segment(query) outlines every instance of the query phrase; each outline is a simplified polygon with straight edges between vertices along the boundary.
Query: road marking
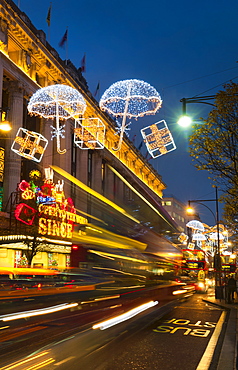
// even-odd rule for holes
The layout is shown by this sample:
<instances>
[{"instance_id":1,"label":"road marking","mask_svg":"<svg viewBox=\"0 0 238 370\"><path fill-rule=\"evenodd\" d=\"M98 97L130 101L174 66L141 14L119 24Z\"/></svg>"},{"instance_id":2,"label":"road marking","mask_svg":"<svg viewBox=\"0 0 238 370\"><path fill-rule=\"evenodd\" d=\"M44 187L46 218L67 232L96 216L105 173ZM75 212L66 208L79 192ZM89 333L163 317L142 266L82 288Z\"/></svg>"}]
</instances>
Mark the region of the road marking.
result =
<instances>
[{"instance_id":1,"label":"road marking","mask_svg":"<svg viewBox=\"0 0 238 370\"><path fill-rule=\"evenodd\" d=\"M209 367L212 360L213 355L216 347L217 342L221 332L224 321L225 321L226 313L227 312L223 311L219 320L214 331L212 336L204 353L202 357L196 370L207 370Z\"/></svg>"}]
</instances>

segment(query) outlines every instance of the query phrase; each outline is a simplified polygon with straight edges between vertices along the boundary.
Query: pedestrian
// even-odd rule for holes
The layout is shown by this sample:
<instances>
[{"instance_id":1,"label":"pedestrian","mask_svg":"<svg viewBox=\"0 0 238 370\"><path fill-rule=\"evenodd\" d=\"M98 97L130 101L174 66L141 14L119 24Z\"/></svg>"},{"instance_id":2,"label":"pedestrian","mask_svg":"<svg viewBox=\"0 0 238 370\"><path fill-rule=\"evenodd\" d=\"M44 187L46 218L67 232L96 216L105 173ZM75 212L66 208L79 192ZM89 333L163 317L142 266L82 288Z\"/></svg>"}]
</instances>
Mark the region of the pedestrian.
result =
<instances>
[{"instance_id":1,"label":"pedestrian","mask_svg":"<svg viewBox=\"0 0 238 370\"><path fill-rule=\"evenodd\" d=\"M230 275L227 282L228 296L228 303L232 303L230 302L234 301L234 294L236 291L236 281L232 275Z\"/></svg>"}]
</instances>

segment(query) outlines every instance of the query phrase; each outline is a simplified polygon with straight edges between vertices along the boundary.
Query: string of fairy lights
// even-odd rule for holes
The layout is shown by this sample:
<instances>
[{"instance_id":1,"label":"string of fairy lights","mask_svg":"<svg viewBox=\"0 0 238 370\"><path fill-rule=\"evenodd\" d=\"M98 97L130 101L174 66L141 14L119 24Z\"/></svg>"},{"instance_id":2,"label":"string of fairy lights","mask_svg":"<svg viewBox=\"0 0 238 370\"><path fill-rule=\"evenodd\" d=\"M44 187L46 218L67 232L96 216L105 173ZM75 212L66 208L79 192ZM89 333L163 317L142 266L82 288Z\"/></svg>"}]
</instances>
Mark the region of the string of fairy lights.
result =
<instances>
[{"instance_id":1,"label":"string of fairy lights","mask_svg":"<svg viewBox=\"0 0 238 370\"><path fill-rule=\"evenodd\" d=\"M59 121L71 119L75 120L74 139L75 145L82 149L103 149L106 131L105 126L102 122L99 117L84 118L85 111L87 106L84 98L80 92L70 86L59 84L55 84L37 90L32 96L27 107L30 115L36 115L46 119L55 119L56 127L52 126L51 139L56 138L57 142L57 150L59 154L64 154L66 149L61 150L61 144L60 139L65 137L65 125ZM119 135L117 148L111 148L120 151L124 133L132 122L126 123L127 119L142 117L146 115L156 114L162 105L162 100L156 89L148 83L141 80L132 79L115 82L105 91L100 100L99 105L100 109L115 117L123 118L121 123L117 119L118 128L115 133ZM49 140L39 133L38 133L20 127L11 148L16 154L33 161L40 162L46 149ZM171 134L166 123L163 125L167 128L163 130L156 128L156 134L155 131L157 123L140 130L148 151L153 158L167 153L176 148ZM147 136L146 132L149 127L151 130ZM153 139L150 133L153 131Z\"/></svg>"}]
</instances>

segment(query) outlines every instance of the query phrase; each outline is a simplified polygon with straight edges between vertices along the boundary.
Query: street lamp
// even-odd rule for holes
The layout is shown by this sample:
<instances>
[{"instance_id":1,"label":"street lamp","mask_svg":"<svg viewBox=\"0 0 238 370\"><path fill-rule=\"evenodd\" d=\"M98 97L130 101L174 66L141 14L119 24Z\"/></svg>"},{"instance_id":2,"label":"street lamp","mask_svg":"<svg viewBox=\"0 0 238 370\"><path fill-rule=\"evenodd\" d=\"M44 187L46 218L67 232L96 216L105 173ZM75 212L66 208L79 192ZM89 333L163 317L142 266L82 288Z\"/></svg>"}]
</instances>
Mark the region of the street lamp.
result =
<instances>
[{"instance_id":1,"label":"street lamp","mask_svg":"<svg viewBox=\"0 0 238 370\"><path fill-rule=\"evenodd\" d=\"M217 243L214 256L215 279L215 298L219 299L223 298L222 292L221 277L221 266L220 251L220 247L219 226L219 218L218 197L218 190L216 186L215 188L216 190L215 195L215 199L189 200L188 202L189 208L191 203L196 203L200 204L204 206L208 209L210 210L214 217L217 228ZM206 205L202 203L204 202L209 202L211 201L215 201L216 207L216 214Z\"/></svg>"},{"instance_id":2,"label":"street lamp","mask_svg":"<svg viewBox=\"0 0 238 370\"><path fill-rule=\"evenodd\" d=\"M9 132L12 128L8 120L7 119L9 108L4 108L6 109L0 108L1 121L0 122L0 130L5 132Z\"/></svg>"},{"instance_id":3,"label":"street lamp","mask_svg":"<svg viewBox=\"0 0 238 370\"><path fill-rule=\"evenodd\" d=\"M214 100L215 96L216 95L209 95L211 96L206 96L187 98L183 98L179 101L182 103L182 115L179 119L177 123L181 126L183 127L187 127L191 125L192 121L191 117L188 116L186 110L186 108L187 104L192 103L201 103L213 106L215 105L207 101L212 100Z\"/></svg>"}]
</instances>

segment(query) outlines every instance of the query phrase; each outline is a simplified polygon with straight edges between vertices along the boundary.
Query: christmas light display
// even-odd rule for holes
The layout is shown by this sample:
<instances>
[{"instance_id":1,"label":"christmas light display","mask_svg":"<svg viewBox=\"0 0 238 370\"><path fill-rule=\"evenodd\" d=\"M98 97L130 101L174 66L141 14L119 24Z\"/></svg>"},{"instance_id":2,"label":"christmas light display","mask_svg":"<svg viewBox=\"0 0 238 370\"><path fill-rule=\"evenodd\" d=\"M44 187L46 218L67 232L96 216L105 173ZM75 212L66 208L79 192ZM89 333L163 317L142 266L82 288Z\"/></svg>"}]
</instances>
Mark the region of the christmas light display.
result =
<instances>
[{"instance_id":1,"label":"christmas light display","mask_svg":"<svg viewBox=\"0 0 238 370\"><path fill-rule=\"evenodd\" d=\"M207 239L205 235L200 233L195 233L194 235L193 233L192 240L195 241L206 241Z\"/></svg>"},{"instance_id":2,"label":"christmas light display","mask_svg":"<svg viewBox=\"0 0 238 370\"><path fill-rule=\"evenodd\" d=\"M5 150L4 148L0 147L0 182L3 182L4 168L4 164Z\"/></svg>"},{"instance_id":3,"label":"christmas light display","mask_svg":"<svg viewBox=\"0 0 238 370\"><path fill-rule=\"evenodd\" d=\"M42 176L41 172L39 170L35 169L31 171L30 170L29 177L29 178L33 180L36 179L40 179Z\"/></svg>"},{"instance_id":4,"label":"christmas light display","mask_svg":"<svg viewBox=\"0 0 238 370\"><path fill-rule=\"evenodd\" d=\"M74 139L74 143L81 149L103 149L104 147L105 130L105 126L99 118L81 118L83 119L75 120Z\"/></svg>"},{"instance_id":5,"label":"christmas light display","mask_svg":"<svg viewBox=\"0 0 238 370\"><path fill-rule=\"evenodd\" d=\"M216 232L214 232L210 234L209 237L210 240L218 240L218 233ZM224 235L221 233L219 233L219 238L220 240L224 240Z\"/></svg>"},{"instance_id":6,"label":"christmas light display","mask_svg":"<svg viewBox=\"0 0 238 370\"><path fill-rule=\"evenodd\" d=\"M204 232L205 230L203 223L197 220L193 220L189 221L186 225L187 227L195 230L200 230L198 231Z\"/></svg>"},{"instance_id":7,"label":"christmas light display","mask_svg":"<svg viewBox=\"0 0 238 370\"><path fill-rule=\"evenodd\" d=\"M35 198L35 193L30 189L25 190L22 194L22 198L26 200L33 199Z\"/></svg>"},{"instance_id":8,"label":"christmas light display","mask_svg":"<svg viewBox=\"0 0 238 370\"><path fill-rule=\"evenodd\" d=\"M178 239L182 244L186 244L188 239L188 237L185 233L181 233L178 238Z\"/></svg>"},{"instance_id":9,"label":"christmas light display","mask_svg":"<svg viewBox=\"0 0 238 370\"><path fill-rule=\"evenodd\" d=\"M56 84L39 89L31 98L28 105L28 110L30 114L38 115L45 118L52 119L56 118L56 128L52 126L52 140L55 136L57 140L57 152L60 154L64 154L67 150L60 150L60 137L64 137L64 125L62 126L60 125L59 120L67 119L71 118L76 119L83 115L85 111L86 107L86 103L82 95L77 90L65 85Z\"/></svg>"},{"instance_id":10,"label":"christmas light display","mask_svg":"<svg viewBox=\"0 0 238 370\"><path fill-rule=\"evenodd\" d=\"M48 140L43 136L40 134L23 128L19 128L15 139L12 144L11 149L13 151L17 154L25 158L38 162L40 162L44 153L45 150L48 144Z\"/></svg>"},{"instance_id":11,"label":"christmas light display","mask_svg":"<svg viewBox=\"0 0 238 370\"><path fill-rule=\"evenodd\" d=\"M32 225L35 219L35 216L38 215L38 233L42 235L47 236L66 238L70 239L73 235L74 227L74 223L85 224L88 222L86 218L76 214L76 210L72 198L66 198L64 192L64 181L59 179L57 184L53 184L53 170L49 168L45 170L46 176L41 186L36 186L41 175L40 171L34 170L35 172L31 171L31 177L35 177L29 182L23 180L18 187L21 192L21 196L25 203L20 203L15 210L15 215L16 219L28 225ZM28 201L30 201L30 205L34 204L36 205L32 207L28 205ZM35 185L34 181L38 181ZM32 202L34 198L36 202Z\"/></svg>"},{"instance_id":12,"label":"christmas light display","mask_svg":"<svg viewBox=\"0 0 238 370\"><path fill-rule=\"evenodd\" d=\"M100 100L99 104L102 111L106 111L116 117L122 117L122 122L119 128L120 134L119 141L117 149L113 148L115 150L119 150L121 147L124 132L127 128L130 123L126 125L126 118L136 118L141 117L145 115L155 114L162 105L162 101L160 96L156 89L147 83L143 81L135 79L119 81L113 84L105 91Z\"/></svg>"},{"instance_id":13,"label":"christmas light display","mask_svg":"<svg viewBox=\"0 0 238 370\"><path fill-rule=\"evenodd\" d=\"M15 218L23 223L27 225L32 225L34 220L37 213L37 210L31 207L24 203L21 203L17 205L15 211Z\"/></svg>"},{"instance_id":14,"label":"christmas light display","mask_svg":"<svg viewBox=\"0 0 238 370\"><path fill-rule=\"evenodd\" d=\"M141 129L141 133L146 145L148 151L153 158L155 158L167 153L171 151L176 149L176 147L172 136L165 121L163 120L162 120L150 126Z\"/></svg>"}]
</instances>

